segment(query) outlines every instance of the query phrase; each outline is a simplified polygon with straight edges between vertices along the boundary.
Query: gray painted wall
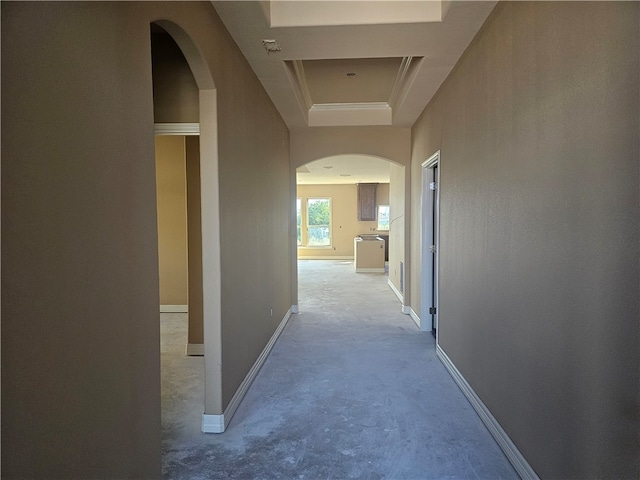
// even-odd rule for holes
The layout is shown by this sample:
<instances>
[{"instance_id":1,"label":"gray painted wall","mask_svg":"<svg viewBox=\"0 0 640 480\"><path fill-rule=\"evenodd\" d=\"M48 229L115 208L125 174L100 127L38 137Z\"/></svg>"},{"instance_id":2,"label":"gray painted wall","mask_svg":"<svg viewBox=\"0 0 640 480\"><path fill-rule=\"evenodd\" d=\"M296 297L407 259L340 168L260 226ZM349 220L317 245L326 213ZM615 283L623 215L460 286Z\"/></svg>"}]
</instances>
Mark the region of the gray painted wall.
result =
<instances>
[{"instance_id":1,"label":"gray painted wall","mask_svg":"<svg viewBox=\"0 0 640 480\"><path fill-rule=\"evenodd\" d=\"M415 212L420 212L420 163L441 148L440 344L540 476L544 478L636 478L638 474L639 376L639 155L639 3L513 2L499 5L413 129L412 204ZM412 251L414 300L419 298L420 253L419 248L420 215L414 215Z\"/></svg>"}]
</instances>

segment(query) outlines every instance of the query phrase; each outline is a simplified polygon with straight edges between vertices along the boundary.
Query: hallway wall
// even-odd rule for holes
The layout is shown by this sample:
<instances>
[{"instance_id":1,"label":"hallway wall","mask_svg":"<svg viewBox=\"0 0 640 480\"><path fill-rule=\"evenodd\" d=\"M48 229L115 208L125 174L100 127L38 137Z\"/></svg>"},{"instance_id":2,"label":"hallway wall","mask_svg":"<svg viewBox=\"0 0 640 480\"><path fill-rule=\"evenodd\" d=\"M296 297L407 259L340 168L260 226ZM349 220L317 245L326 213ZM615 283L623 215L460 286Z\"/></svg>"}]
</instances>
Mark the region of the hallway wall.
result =
<instances>
[{"instance_id":1,"label":"hallway wall","mask_svg":"<svg viewBox=\"0 0 640 480\"><path fill-rule=\"evenodd\" d=\"M213 74L218 91L217 102L222 268L222 333L223 337L222 394L224 408L291 305L291 262L289 244L289 137L287 128L209 2L2 2L2 411L2 478L161 478L158 277L150 23L161 18L176 22L190 35Z\"/></svg>"},{"instance_id":2,"label":"hallway wall","mask_svg":"<svg viewBox=\"0 0 640 480\"><path fill-rule=\"evenodd\" d=\"M639 95L640 5L636 3L510 2L499 4L412 130L412 211L420 212L420 164L440 148L441 208L439 343L541 478L635 478L638 472L639 372L639 169ZM419 311L421 215L414 214L412 223L413 309Z\"/></svg>"}]
</instances>

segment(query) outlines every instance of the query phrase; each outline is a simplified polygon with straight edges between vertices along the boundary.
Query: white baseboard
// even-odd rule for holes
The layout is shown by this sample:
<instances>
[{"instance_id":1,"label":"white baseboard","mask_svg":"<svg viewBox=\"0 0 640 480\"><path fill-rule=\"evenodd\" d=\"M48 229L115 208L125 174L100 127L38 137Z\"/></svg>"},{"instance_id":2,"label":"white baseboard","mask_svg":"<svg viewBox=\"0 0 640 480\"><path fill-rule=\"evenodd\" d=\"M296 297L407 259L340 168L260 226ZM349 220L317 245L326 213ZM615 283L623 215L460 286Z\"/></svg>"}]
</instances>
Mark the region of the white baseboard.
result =
<instances>
[{"instance_id":1,"label":"white baseboard","mask_svg":"<svg viewBox=\"0 0 640 480\"><path fill-rule=\"evenodd\" d=\"M197 344L187 343L186 346L186 350L185 352L187 356L204 356L204 344Z\"/></svg>"},{"instance_id":2,"label":"white baseboard","mask_svg":"<svg viewBox=\"0 0 640 480\"><path fill-rule=\"evenodd\" d=\"M218 415L202 414L202 433L223 433L225 429L224 415Z\"/></svg>"},{"instance_id":3,"label":"white baseboard","mask_svg":"<svg viewBox=\"0 0 640 480\"><path fill-rule=\"evenodd\" d=\"M406 315L410 315L411 308L408 306L402 305L401 309L402 313Z\"/></svg>"},{"instance_id":4,"label":"white baseboard","mask_svg":"<svg viewBox=\"0 0 640 480\"><path fill-rule=\"evenodd\" d=\"M420 318L413 310L413 308L409 307L409 315L411 318L416 324L421 331L422 329L422 325L420 325Z\"/></svg>"},{"instance_id":5,"label":"white baseboard","mask_svg":"<svg viewBox=\"0 0 640 480\"><path fill-rule=\"evenodd\" d=\"M291 313L294 314L298 314L299 312L299 310L298 305L292 305L291 309Z\"/></svg>"},{"instance_id":6,"label":"white baseboard","mask_svg":"<svg viewBox=\"0 0 640 480\"><path fill-rule=\"evenodd\" d=\"M460 388L471 404L487 428L503 451L514 468L523 480L539 480L538 476L522 454L485 405L465 379L441 347L437 344L436 349L436 353L456 383Z\"/></svg>"},{"instance_id":7,"label":"white baseboard","mask_svg":"<svg viewBox=\"0 0 640 480\"><path fill-rule=\"evenodd\" d=\"M188 305L160 305L160 312L163 313L188 313Z\"/></svg>"},{"instance_id":8,"label":"white baseboard","mask_svg":"<svg viewBox=\"0 0 640 480\"><path fill-rule=\"evenodd\" d=\"M404 304L404 297L403 295L396 287L392 282L389 278L387 282L392 291L393 291L400 301L400 302Z\"/></svg>"},{"instance_id":9,"label":"white baseboard","mask_svg":"<svg viewBox=\"0 0 640 480\"><path fill-rule=\"evenodd\" d=\"M349 260L353 261L355 257L351 256L304 256L298 255L298 260Z\"/></svg>"},{"instance_id":10,"label":"white baseboard","mask_svg":"<svg viewBox=\"0 0 640 480\"><path fill-rule=\"evenodd\" d=\"M283 318L265 347L247 374L224 411L222 415L211 415L203 414L202 421L202 433L223 433L255 378L266 360L277 340L285 327L292 314L292 308L290 308Z\"/></svg>"},{"instance_id":11,"label":"white baseboard","mask_svg":"<svg viewBox=\"0 0 640 480\"><path fill-rule=\"evenodd\" d=\"M431 325L425 325L425 327L423 330L422 326L422 322L419 317L417 313L412 309L414 308L409 308L409 315L418 326L418 328L424 332L430 332L431 330Z\"/></svg>"}]
</instances>

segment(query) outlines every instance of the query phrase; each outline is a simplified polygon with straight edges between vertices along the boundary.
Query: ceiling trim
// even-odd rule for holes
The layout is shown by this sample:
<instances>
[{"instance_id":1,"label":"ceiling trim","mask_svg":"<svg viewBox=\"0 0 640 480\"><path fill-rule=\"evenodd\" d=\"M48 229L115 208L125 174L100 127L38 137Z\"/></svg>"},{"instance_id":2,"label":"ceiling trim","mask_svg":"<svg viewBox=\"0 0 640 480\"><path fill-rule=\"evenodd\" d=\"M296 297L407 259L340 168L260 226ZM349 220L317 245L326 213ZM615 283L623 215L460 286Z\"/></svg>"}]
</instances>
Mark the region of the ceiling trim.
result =
<instances>
[{"instance_id":1,"label":"ceiling trim","mask_svg":"<svg viewBox=\"0 0 640 480\"><path fill-rule=\"evenodd\" d=\"M263 2L263 10L271 28L280 27L298 27L356 25L370 25L408 23L440 23L443 18L443 2L439 0L379 0L366 2L365 6L362 0L337 2L272 0Z\"/></svg>"},{"instance_id":2,"label":"ceiling trim","mask_svg":"<svg viewBox=\"0 0 640 480\"><path fill-rule=\"evenodd\" d=\"M307 110L311 108L313 104L312 98L309 90L308 85L304 71L304 66L302 60L295 60L291 62L295 74L297 82L297 86L300 90L301 95L304 102L305 109Z\"/></svg>"},{"instance_id":3,"label":"ceiling trim","mask_svg":"<svg viewBox=\"0 0 640 480\"><path fill-rule=\"evenodd\" d=\"M155 135L200 135L200 123L154 123L154 131Z\"/></svg>"},{"instance_id":4,"label":"ceiling trim","mask_svg":"<svg viewBox=\"0 0 640 480\"><path fill-rule=\"evenodd\" d=\"M392 119L392 110L390 106L387 102L372 102L368 103L347 103L325 104L314 104L309 110L308 120L309 126L344 126L367 125L391 125Z\"/></svg>"}]
</instances>

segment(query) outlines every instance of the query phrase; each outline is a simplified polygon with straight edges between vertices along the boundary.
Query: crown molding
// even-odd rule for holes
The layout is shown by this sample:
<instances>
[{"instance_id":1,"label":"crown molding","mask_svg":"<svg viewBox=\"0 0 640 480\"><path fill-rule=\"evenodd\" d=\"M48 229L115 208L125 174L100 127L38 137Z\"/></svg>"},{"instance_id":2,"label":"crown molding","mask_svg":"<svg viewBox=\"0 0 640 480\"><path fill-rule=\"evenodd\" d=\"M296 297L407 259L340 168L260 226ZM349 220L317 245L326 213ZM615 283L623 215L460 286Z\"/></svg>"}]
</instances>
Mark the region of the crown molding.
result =
<instances>
[{"instance_id":1,"label":"crown molding","mask_svg":"<svg viewBox=\"0 0 640 480\"><path fill-rule=\"evenodd\" d=\"M387 102L371 102L369 103L346 103L324 104L314 104L309 110L309 126L345 126L368 125L391 125L392 121L392 110L390 106Z\"/></svg>"},{"instance_id":2,"label":"crown molding","mask_svg":"<svg viewBox=\"0 0 640 480\"><path fill-rule=\"evenodd\" d=\"M200 123L154 123L154 131L155 135L200 135Z\"/></svg>"}]
</instances>

